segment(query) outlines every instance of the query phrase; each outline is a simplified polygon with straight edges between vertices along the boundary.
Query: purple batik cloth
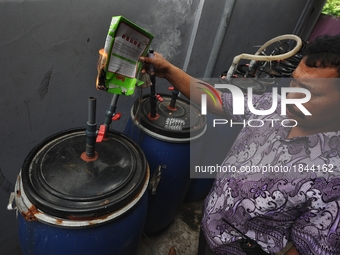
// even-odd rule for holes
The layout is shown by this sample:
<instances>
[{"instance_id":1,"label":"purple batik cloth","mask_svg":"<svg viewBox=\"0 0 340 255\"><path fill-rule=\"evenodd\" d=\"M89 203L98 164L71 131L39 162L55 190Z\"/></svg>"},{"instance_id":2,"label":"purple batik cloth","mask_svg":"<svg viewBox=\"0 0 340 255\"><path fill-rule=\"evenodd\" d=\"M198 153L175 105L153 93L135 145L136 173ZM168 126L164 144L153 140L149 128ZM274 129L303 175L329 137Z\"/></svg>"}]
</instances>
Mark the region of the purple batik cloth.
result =
<instances>
[{"instance_id":1,"label":"purple batik cloth","mask_svg":"<svg viewBox=\"0 0 340 255\"><path fill-rule=\"evenodd\" d=\"M274 119L278 121L263 121L264 125L260 127L245 126L241 131L221 166L232 166L239 171L233 172L219 173L209 194L206 199L202 225L206 240L213 251L218 254L245 254L241 249L238 241L242 236L224 222L223 218L249 237L257 241L265 251L271 254L278 252L290 241L294 244L300 255L307 255L340 254L340 158L340 132L328 132L290 139L287 138L291 127L285 127L280 123L286 116L280 116L280 102L276 110L272 115L262 116L256 116L246 111L244 116L232 116L234 120L240 123L245 119ZM259 96L253 96L253 103L256 109L269 109L272 104L272 96L269 92ZM230 93L222 93L223 108L229 117L232 112L232 98Z\"/></svg>"}]
</instances>

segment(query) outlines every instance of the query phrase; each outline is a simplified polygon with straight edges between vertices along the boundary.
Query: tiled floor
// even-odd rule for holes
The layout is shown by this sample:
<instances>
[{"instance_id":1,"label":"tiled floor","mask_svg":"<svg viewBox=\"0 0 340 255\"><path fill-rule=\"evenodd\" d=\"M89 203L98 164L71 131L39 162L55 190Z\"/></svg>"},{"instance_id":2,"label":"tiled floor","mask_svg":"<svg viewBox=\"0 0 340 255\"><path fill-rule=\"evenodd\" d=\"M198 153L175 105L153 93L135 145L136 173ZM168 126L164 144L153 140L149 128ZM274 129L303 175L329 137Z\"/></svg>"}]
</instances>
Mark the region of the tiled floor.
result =
<instances>
[{"instance_id":1,"label":"tiled floor","mask_svg":"<svg viewBox=\"0 0 340 255\"><path fill-rule=\"evenodd\" d=\"M139 255L168 255L170 249L173 245L176 251L176 255L196 255L198 246L199 227L202 215L203 200L195 202L188 202L183 204L180 211L175 219L167 228L156 234L150 235L148 236L144 235L139 249Z\"/></svg>"}]
</instances>

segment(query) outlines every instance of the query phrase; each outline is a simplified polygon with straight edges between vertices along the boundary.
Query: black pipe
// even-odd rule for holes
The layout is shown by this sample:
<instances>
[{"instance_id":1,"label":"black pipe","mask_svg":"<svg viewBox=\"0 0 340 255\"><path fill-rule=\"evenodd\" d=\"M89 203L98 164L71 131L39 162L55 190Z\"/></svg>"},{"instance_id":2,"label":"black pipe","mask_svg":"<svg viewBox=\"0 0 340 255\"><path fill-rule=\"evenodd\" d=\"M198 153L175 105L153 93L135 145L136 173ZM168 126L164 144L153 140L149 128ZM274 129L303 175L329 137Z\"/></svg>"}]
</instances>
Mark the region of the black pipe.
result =
<instances>
[{"instance_id":1,"label":"black pipe","mask_svg":"<svg viewBox=\"0 0 340 255\"><path fill-rule=\"evenodd\" d=\"M154 68L151 64L149 67L150 77L150 79L152 84L150 88L150 116L151 118L155 118L157 115L156 109L157 101L156 93L155 89L156 79L154 72ZM149 51L148 57L153 58L154 56L154 52L151 48Z\"/></svg>"},{"instance_id":2,"label":"black pipe","mask_svg":"<svg viewBox=\"0 0 340 255\"><path fill-rule=\"evenodd\" d=\"M89 97L88 104L88 118L86 132L86 156L87 158L91 158L95 157L95 153L96 133L97 128L96 117L96 98L92 97Z\"/></svg>"},{"instance_id":3,"label":"black pipe","mask_svg":"<svg viewBox=\"0 0 340 255\"><path fill-rule=\"evenodd\" d=\"M171 100L169 106L170 109L175 109L176 101L179 94L179 92L175 87L174 90L172 92Z\"/></svg>"},{"instance_id":4,"label":"black pipe","mask_svg":"<svg viewBox=\"0 0 340 255\"><path fill-rule=\"evenodd\" d=\"M110 126L112 122L112 119L115 114L117 106L117 103L119 96L118 94L114 94L111 101L109 108L106 112L105 117L104 124L106 128L106 130L109 130Z\"/></svg>"},{"instance_id":5,"label":"black pipe","mask_svg":"<svg viewBox=\"0 0 340 255\"><path fill-rule=\"evenodd\" d=\"M150 116L151 118L155 118L157 116L156 107L157 103L157 99L155 91L155 84L152 78L153 77L150 77L152 82L152 84L150 88L151 88L150 101Z\"/></svg>"}]
</instances>

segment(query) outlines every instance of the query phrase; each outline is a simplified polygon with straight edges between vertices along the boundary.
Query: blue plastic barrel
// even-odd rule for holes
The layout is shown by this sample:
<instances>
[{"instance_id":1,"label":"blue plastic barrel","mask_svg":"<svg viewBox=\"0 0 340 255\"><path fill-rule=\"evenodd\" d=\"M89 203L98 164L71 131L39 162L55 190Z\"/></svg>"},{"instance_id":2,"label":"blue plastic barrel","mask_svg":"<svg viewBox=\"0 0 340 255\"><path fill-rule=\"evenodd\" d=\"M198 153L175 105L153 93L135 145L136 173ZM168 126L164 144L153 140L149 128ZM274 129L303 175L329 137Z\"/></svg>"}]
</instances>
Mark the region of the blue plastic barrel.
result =
<instances>
[{"instance_id":1,"label":"blue plastic barrel","mask_svg":"<svg viewBox=\"0 0 340 255\"><path fill-rule=\"evenodd\" d=\"M147 216L144 232L149 233L154 233L163 229L173 221L181 206L190 184L190 165L194 159L190 157L192 150L196 150L198 159L204 142L200 137L204 134L206 127L206 121L205 117L200 115L199 109L194 105L185 100L178 98L176 102L176 109L169 109L169 104L171 100L170 96L165 95L161 95L161 101L157 101L157 118L152 119L149 115L150 111L150 105L149 96L145 96L141 101L137 100L131 111L131 117L126 126L124 132L139 144L143 151L150 167L149 198Z\"/></svg>"},{"instance_id":2,"label":"blue plastic barrel","mask_svg":"<svg viewBox=\"0 0 340 255\"><path fill-rule=\"evenodd\" d=\"M86 138L84 129L77 129L59 133L48 138L31 151L25 160L15 187L15 201L19 212L18 221L19 240L23 255L31 254L38 255L88 255L99 254L103 255L122 254L130 255L136 254L143 231L147 209L147 189L149 178L149 170L144 154L138 145L120 132L109 131L107 139L95 146L97 158L85 162L80 156L85 151Z\"/></svg>"},{"instance_id":3,"label":"blue plastic barrel","mask_svg":"<svg viewBox=\"0 0 340 255\"><path fill-rule=\"evenodd\" d=\"M241 125L231 127L227 125L217 125L213 128L213 119L224 119L227 117L223 115L218 115L214 113L207 113L207 129L203 137L204 144L199 162L199 165L202 167L221 165L227 154L234 142L242 127ZM203 173L196 174L192 174L191 182L185 198L185 202L191 202L200 200L205 198L208 194L211 188L215 178L215 174Z\"/></svg>"}]
</instances>

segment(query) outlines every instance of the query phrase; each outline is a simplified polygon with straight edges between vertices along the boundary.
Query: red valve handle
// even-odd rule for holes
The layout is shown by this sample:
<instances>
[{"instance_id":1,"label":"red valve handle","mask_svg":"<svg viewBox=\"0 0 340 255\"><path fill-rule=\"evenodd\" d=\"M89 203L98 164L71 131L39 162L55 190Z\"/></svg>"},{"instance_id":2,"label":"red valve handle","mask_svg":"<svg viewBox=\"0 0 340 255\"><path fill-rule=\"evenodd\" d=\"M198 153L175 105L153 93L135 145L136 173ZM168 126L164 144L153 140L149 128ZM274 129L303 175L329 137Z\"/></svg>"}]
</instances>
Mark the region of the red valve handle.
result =
<instances>
[{"instance_id":1,"label":"red valve handle","mask_svg":"<svg viewBox=\"0 0 340 255\"><path fill-rule=\"evenodd\" d=\"M96 140L97 144L98 143L102 142L105 136L106 130L106 126L104 125L100 125L100 126Z\"/></svg>"},{"instance_id":2,"label":"red valve handle","mask_svg":"<svg viewBox=\"0 0 340 255\"><path fill-rule=\"evenodd\" d=\"M163 102L163 98L158 94L157 93L156 97L158 101Z\"/></svg>"},{"instance_id":3,"label":"red valve handle","mask_svg":"<svg viewBox=\"0 0 340 255\"><path fill-rule=\"evenodd\" d=\"M122 114L120 113L116 113L112 118L113 121L119 120L121 118Z\"/></svg>"}]
</instances>

